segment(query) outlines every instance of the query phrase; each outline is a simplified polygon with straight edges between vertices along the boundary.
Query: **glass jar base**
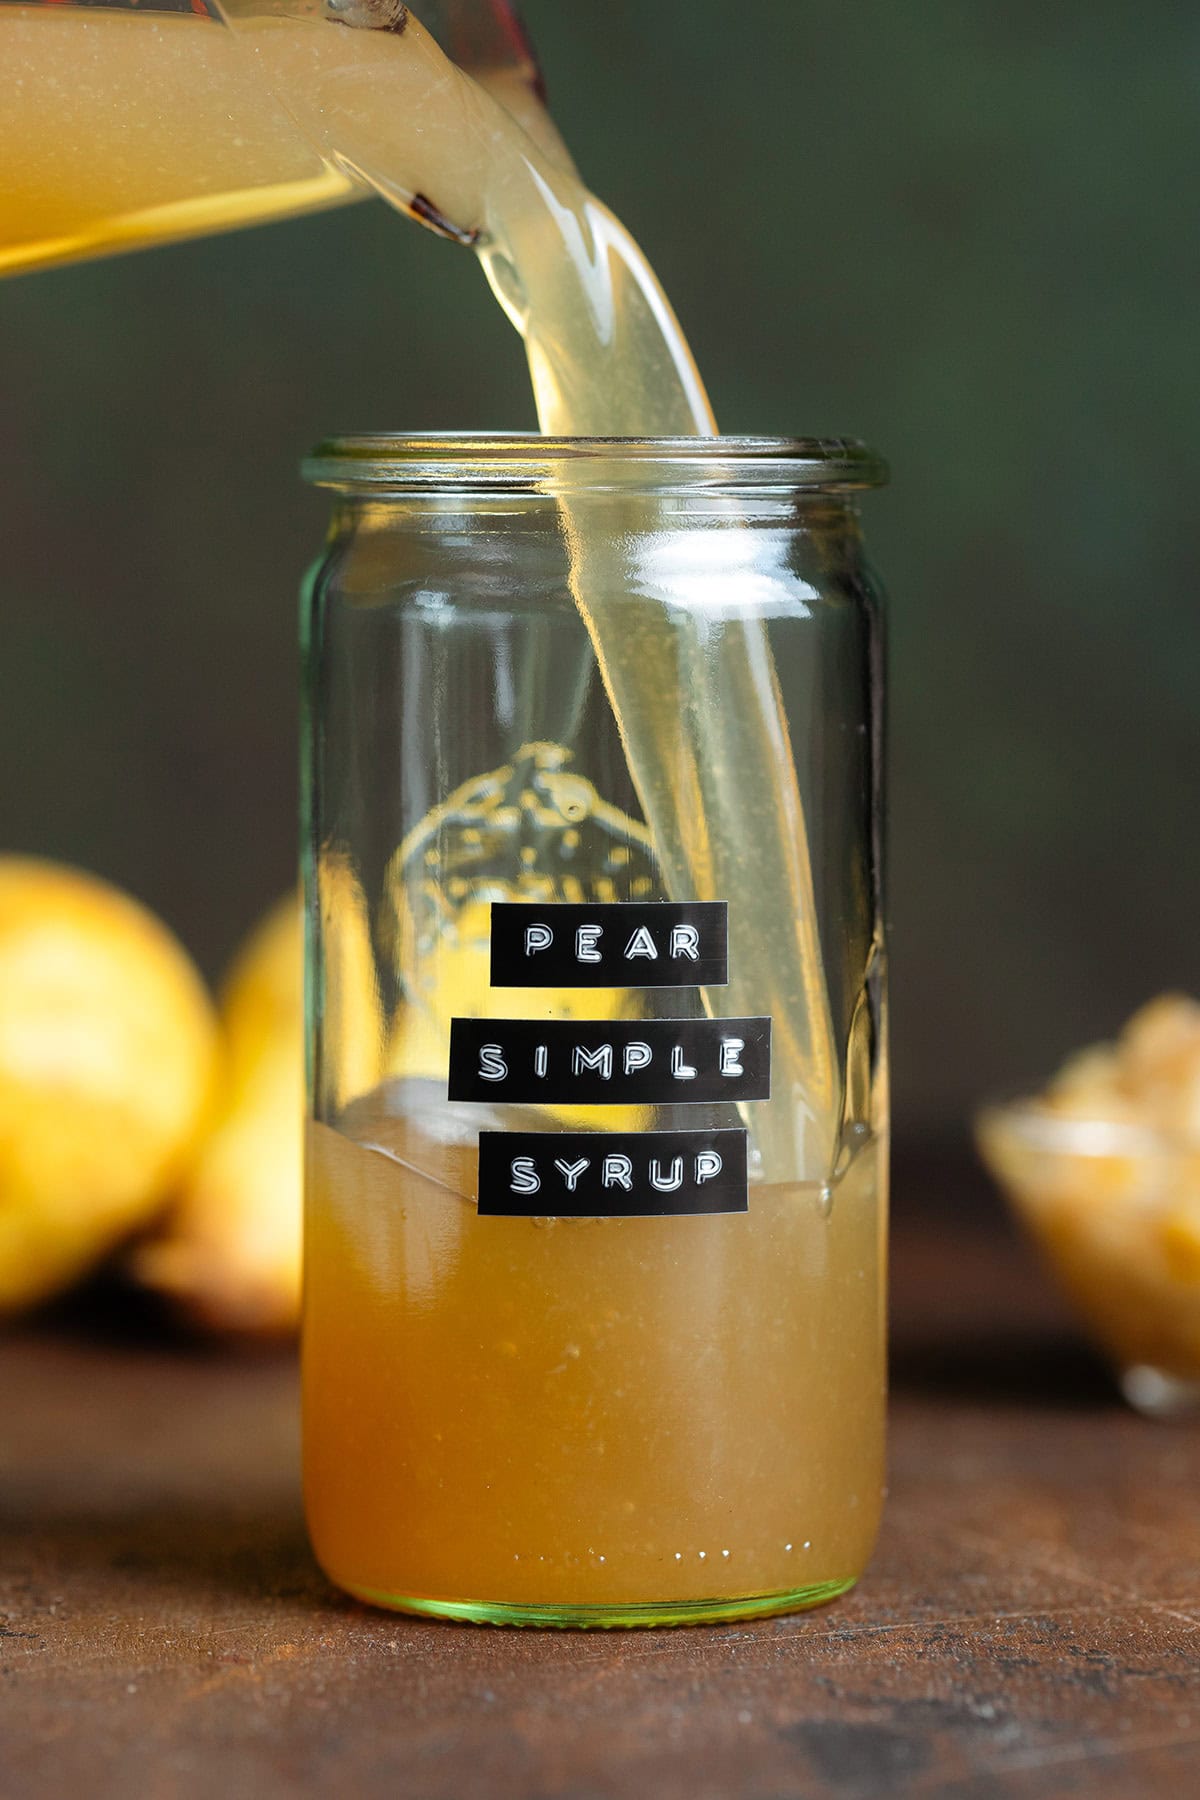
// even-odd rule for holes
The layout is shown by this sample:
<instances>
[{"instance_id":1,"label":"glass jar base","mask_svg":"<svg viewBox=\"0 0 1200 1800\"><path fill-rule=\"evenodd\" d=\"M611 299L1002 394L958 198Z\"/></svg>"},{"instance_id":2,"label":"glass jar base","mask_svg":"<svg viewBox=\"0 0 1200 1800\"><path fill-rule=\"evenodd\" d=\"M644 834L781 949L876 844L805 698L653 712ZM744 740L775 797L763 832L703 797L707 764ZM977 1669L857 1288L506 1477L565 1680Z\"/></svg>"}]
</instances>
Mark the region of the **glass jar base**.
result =
<instances>
[{"instance_id":1,"label":"glass jar base","mask_svg":"<svg viewBox=\"0 0 1200 1800\"><path fill-rule=\"evenodd\" d=\"M371 1605L403 1613L477 1625L569 1629L661 1628L765 1617L811 1609L839 1598L856 1586L857 1576L786 1591L727 1599L594 1605L525 1604L444 1600L401 1595L358 1587L347 1587L352 1596Z\"/></svg>"}]
</instances>

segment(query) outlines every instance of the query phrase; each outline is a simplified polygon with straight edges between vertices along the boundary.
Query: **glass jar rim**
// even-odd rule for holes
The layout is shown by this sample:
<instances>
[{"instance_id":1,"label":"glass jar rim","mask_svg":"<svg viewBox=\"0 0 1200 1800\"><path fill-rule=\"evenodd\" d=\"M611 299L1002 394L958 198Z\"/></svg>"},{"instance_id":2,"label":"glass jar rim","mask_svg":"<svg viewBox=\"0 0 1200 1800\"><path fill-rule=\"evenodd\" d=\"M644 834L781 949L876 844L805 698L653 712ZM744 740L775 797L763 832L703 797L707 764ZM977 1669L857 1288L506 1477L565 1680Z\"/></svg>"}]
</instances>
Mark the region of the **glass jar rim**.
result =
<instances>
[{"instance_id":1,"label":"glass jar rim","mask_svg":"<svg viewBox=\"0 0 1200 1800\"><path fill-rule=\"evenodd\" d=\"M535 433L442 432L415 434L354 434L323 440L301 466L308 483L350 494L403 493L442 488L489 489L540 488L565 474L572 489L696 486L724 491L769 488L845 493L881 486L888 480L888 464L865 444L852 438L796 438L755 436L639 438L553 437Z\"/></svg>"}]
</instances>

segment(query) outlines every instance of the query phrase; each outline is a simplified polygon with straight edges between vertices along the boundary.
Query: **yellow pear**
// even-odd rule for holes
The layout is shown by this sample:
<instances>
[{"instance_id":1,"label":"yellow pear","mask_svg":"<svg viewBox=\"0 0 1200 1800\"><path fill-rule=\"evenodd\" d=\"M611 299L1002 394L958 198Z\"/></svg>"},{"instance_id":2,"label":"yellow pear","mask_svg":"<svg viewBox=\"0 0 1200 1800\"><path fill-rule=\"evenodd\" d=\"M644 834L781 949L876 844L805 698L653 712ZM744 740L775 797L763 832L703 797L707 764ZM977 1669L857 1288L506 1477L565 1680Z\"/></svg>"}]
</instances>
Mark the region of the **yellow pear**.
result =
<instances>
[{"instance_id":1,"label":"yellow pear","mask_svg":"<svg viewBox=\"0 0 1200 1800\"><path fill-rule=\"evenodd\" d=\"M225 1047L224 1076L215 1124L158 1235L138 1247L133 1263L140 1278L178 1303L183 1311L205 1327L266 1335L294 1330L299 1310L301 1256L303 1075L302 909L298 897L290 894L267 915L237 955L222 992L221 1022Z\"/></svg>"},{"instance_id":2,"label":"yellow pear","mask_svg":"<svg viewBox=\"0 0 1200 1800\"><path fill-rule=\"evenodd\" d=\"M11 1311L47 1297L77 1278L158 1210L192 1154L209 1106L216 1060L216 1022L211 1002L189 957L168 930L140 904L99 879L74 869L32 859L0 855L0 1311Z\"/></svg>"},{"instance_id":3,"label":"yellow pear","mask_svg":"<svg viewBox=\"0 0 1200 1800\"><path fill-rule=\"evenodd\" d=\"M222 991L221 1021L225 1048L225 1073L215 1125L159 1234L136 1250L135 1269L142 1280L170 1297L196 1322L213 1329L267 1335L290 1332L298 1323L301 1280L303 1160L303 915L300 897L289 894L258 926L237 956ZM324 1091L335 1107L378 1083L382 1064L382 1037L366 906L356 874L344 857L328 852L317 869L317 900L325 919L324 948L325 1064Z\"/></svg>"}]
</instances>

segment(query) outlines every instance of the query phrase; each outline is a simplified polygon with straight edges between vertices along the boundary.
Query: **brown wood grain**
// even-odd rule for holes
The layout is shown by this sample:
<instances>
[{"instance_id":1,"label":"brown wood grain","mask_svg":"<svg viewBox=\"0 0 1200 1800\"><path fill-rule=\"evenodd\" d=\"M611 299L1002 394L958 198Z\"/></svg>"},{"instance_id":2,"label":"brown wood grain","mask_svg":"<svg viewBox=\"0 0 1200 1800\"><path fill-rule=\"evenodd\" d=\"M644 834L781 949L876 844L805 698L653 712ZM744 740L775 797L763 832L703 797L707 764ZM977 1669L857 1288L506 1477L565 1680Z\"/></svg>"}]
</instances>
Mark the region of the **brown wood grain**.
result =
<instances>
[{"instance_id":1,"label":"brown wood grain","mask_svg":"<svg viewBox=\"0 0 1200 1800\"><path fill-rule=\"evenodd\" d=\"M1200 1428L1151 1425L1122 1410L1020 1249L998 1235L965 1234L948 1219L902 1230L897 1254L891 1496L883 1543L860 1591L831 1608L791 1620L643 1634L523 1633L421 1623L372 1612L332 1593L309 1560L296 1489L295 1380L290 1362L118 1343L43 1328L0 1345L0 1792L6 1797L262 1800L331 1795L431 1800L588 1800L647 1795L663 1800L800 1800L801 1796L954 1795L969 1800L1129 1800L1193 1792L1200 1772Z\"/></svg>"}]
</instances>

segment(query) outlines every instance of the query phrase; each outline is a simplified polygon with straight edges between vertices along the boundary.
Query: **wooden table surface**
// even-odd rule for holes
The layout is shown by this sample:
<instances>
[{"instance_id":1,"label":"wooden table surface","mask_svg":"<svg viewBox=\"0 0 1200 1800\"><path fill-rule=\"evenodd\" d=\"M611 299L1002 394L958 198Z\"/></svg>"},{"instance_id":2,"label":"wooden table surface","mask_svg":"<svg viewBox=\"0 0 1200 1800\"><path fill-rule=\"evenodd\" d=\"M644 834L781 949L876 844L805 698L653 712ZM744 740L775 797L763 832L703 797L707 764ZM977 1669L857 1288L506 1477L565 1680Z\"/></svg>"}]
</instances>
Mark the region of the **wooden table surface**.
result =
<instances>
[{"instance_id":1,"label":"wooden table surface","mask_svg":"<svg viewBox=\"0 0 1200 1800\"><path fill-rule=\"evenodd\" d=\"M309 1560L296 1485L295 1376L289 1359L213 1353L56 1324L0 1343L0 1794L30 1800L355 1796L355 1800L608 1800L767 1800L895 1794L1114 1800L1193 1793L1200 1775L1200 1425L1151 1425L1122 1409L1020 1248L997 1230L964 1229L951 1214L897 1232L891 1497L881 1549L860 1590L830 1608L788 1620L643 1633L535 1633L423 1623L373 1612L332 1592Z\"/></svg>"}]
</instances>

